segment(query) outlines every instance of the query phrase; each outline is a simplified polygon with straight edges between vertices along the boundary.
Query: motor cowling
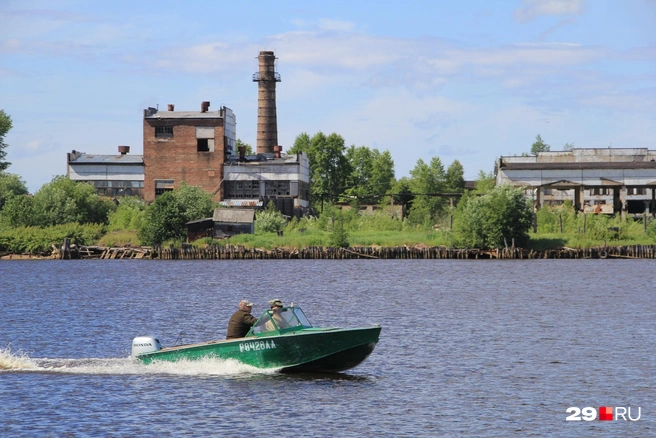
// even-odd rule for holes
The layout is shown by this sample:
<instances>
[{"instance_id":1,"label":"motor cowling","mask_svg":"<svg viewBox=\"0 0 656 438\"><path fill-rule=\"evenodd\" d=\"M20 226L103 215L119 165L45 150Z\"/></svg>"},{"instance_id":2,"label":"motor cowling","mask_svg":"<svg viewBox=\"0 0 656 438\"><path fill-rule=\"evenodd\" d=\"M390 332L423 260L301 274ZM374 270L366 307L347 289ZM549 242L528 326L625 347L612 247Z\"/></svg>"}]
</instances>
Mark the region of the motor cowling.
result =
<instances>
[{"instance_id":1,"label":"motor cowling","mask_svg":"<svg viewBox=\"0 0 656 438\"><path fill-rule=\"evenodd\" d=\"M134 337L132 344L132 356L135 357L142 354L154 352L161 350L161 344L159 339L152 337L142 336L140 337Z\"/></svg>"}]
</instances>

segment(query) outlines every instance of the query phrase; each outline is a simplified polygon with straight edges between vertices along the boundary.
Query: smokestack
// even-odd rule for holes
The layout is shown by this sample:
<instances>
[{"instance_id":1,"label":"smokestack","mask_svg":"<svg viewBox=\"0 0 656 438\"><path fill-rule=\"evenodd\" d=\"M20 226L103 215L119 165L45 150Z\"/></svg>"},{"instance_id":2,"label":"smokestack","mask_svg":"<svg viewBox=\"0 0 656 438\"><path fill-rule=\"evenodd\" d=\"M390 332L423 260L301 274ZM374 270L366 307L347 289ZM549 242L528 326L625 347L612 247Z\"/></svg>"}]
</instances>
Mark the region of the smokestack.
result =
<instances>
[{"instance_id":1,"label":"smokestack","mask_svg":"<svg viewBox=\"0 0 656 438\"><path fill-rule=\"evenodd\" d=\"M281 81L280 75L275 70L275 56L273 51L260 51L258 58L259 64L259 71L253 75L253 81L258 83L258 113L257 136L257 153L274 153L274 146L278 144L277 135L276 93L276 83Z\"/></svg>"},{"instance_id":2,"label":"smokestack","mask_svg":"<svg viewBox=\"0 0 656 438\"><path fill-rule=\"evenodd\" d=\"M281 158L281 156L282 146L278 145L277 145L273 147L273 149L275 154L275 158Z\"/></svg>"},{"instance_id":3,"label":"smokestack","mask_svg":"<svg viewBox=\"0 0 656 438\"><path fill-rule=\"evenodd\" d=\"M121 155L125 155L125 154L129 153L130 147L131 146L127 146L121 145L122 146L118 146L118 151Z\"/></svg>"},{"instance_id":4,"label":"smokestack","mask_svg":"<svg viewBox=\"0 0 656 438\"><path fill-rule=\"evenodd\" d=\"M168 104L168 111L174 111L174 104Z\"/></svg>"},{"instance_id":5,"label":"smokestack","mask_svg":"<svg viewBox=\"0 0 656 438\"><path fill-rule=\"evenodd\" d=\"M201 104L201 112L204 113L208 111L209 110L210 102L208 101L203 101Z\"/></svg>"}]
</instances>

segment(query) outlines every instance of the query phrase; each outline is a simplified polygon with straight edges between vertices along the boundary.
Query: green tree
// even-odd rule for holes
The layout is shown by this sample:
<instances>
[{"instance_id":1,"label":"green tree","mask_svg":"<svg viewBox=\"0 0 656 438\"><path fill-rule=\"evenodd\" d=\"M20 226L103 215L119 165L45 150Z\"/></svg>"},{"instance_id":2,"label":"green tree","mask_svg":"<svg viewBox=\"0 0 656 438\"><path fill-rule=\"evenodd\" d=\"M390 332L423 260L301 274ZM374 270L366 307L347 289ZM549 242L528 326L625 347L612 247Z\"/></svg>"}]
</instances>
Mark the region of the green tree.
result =
<instances>
[{"instance_id":1,"label":"green tree","mask_svg":"<svg viewBox=\"0 0 656 438\"><path fill-rule=\"evenodd\" d=\"M176 198L173 191L168 191L157 197L153 203L149 205L146 210L144 219L138 233L139 240L144 244L151 245L161 244L165 241L171 239L182 239L185 235L185 226L186 222L183 210L180 204Z\"/></svg>"},{"instance_id":2,"label":"green tree","mask_svg":"<svg viewBox=\"0 0 656 438\"><path fill-rule=\"evenodd\" d=\"M536 141L532 144L531 150L531 154L533 155L537 155L537 153L550 151L550 145L546 144L542 139L539 133L536 137Z\"/></svg>"},{"instance_id":3,"label":"green tree","mask_svg":"<svg viewBox=\"0 0 656 438\"><path fill-rule=\"evenodd\" d=\"M200 188L182 183L180 187L173 191L167 192L157 197L153 203L147 207L138 234L140 241L147 245L161 244L168 240L180 240L185 238L187 233L186 226L187 222L205 218L211 216L214 206L211 200L211 195Z\"/></svg>"},{"instance_id":4,"label":"green tree","mask_svg":"<svg viewBox=\"0 0 656 438\"><path fill-rule=\"evenodd\" d=\"M563 147L563 151L572 151L574 148L574 144L572 143L565 143L565 145Z\"/></svg>"},{"instance_id":5,"label":"green tree","mask_svg":"<svg viewBox=\"0 0 656 438\"><path fill-rule=\"evenodd\" d=\"M415 168L410 171L411 176L410 181L412 191L415 196L412 202L408 215L408 219L411 224L418 225L431 226L436 223L438 216L442 211L446 205L446 200L439 196L434 195L445 192L446 174L443 166L439 157L433 157L428 165L421 159L418 160Z\"/></svg>"},{"instance_id":6,"label":"green tree","mask_svg":"<svg viewBox=\"0 0 656 438\"><path fill-rule=\"evenodd\" d=\"M475 188L474 192L478 194L483 194L488 192L494 189L496 183L496 179L493 172L486 173L482 170L480 170L476 180L475 181Z\"/></svg>"},{"instance_id":7,"label":"green tree","mask_svg":"<svg viewBox=\"0 0 656 438\"><path fill-rule=\"evenodd\" d=\"M381 153L377 149L373 149L373 155L372 172L370 182L371 190L377 194L385 194L390 192L395 182L395 166L390 152L386 150ZM380 202L380 197L376 197L373 201Z\"/></svg>"},{"instance_id":8,"label":"green tree","mask_svg":"<svg viewBox=\"0 0 656 438\"><path fill-rule=\"evenodd\" d=\"M515 246L524 247L529 241L529 232L532 222L532 208L524 197L521 189L512 187L508 185L502 185L495 188L483 196L469 196L462 200L458 207L454 225L459 245L476 248L495 248L510 245L514 238Z\"/></svg>"},{"instance_id":9,"label":"green tree","mask_svg":"<svg viewBox=\"0 0 656 438\"><path fill-rule=\"evenodd\" d=\"M9 198L6 202L4 207L0 213L0 223L6 227L10 228L25 227L31 227L37 225L36 218L34 212L34 197L24 195L22 196L16 196Z\"/></svg>"},{"instance_id":10,"label":"green tree","mask_svg":"<svg viewBox=\"0 0 656 438\"><path fill-rule=\"evenodd\" d=\"M5 136L13 126L11 118L4 110L0 110L0 172L2 172L8 168L12 164L4 160L7 154L5 150L8 146L5 142Z\"/></svg>"},{"instance_id":11,"label":"green tree","mask_svg":"<svg viewBox=\"0 0 656 438\"><path fill-rule=\"evenodd\" d=\"M270 201L265 210L256 213L255 230L256 234L265 233L274 233L283 230L287 224L287 222L282 213L277 210L274 203Z\"/></svg>"},{"instance_id":12,"label":"green tree","mask_svg":"<svg viewBox=\"0 0 656 438\"><path fill-rule=\"evenodd\" d=\"M344 222L345 222L344 214L339 210L335 215L331 217L332 229L329 235L328 243L330 247L341 248L346 248L350 246L348 240L349 236Z\"/></svg>"},{"instance_id":13,"label":"green tree","mask_svg":"<svg viewBox=\"0 0 656 438\"><path fill-rule=\"evenodd\" d=\"M92 223L106 224L108 220L108 213L116 207L111 201L102 199L96 194L96 190L91 184L76 182L64 176L55 176L51 182L44 185L35 193L33 205L34 209L34 225L44 227L74 222L79 224Z\"/></svg>"},{"instance_id":14,"label":"green tree","mask_svg":"<svg viewBox=\"0 0 656 438\"><path fill-rule=\"evenodd\" d=\"M454 160L448 168L446 172L445 181L445 188L447 192L463 193L465 187L464 170L463 166L458 160Z\"/></svg>"},{"instance_id":15,"label":"green tree","mask_svg":"<svg viewBox=\"0 0 656 438\"><path fill-rule=\"evenodd\" d=\"M109 216L109 224L108 228L110 231L129 230L138 230L141 226L146 208L144 201L136 197L121 197L118 205L115 211L111 212Z\"/></svg>"},{"instance_id":16,"label":"green tree","mask_svg":"<svg viewBox=\"0 0 656 438\"><path fill-rule=\"evenodd\" d=\"M25 183L18 175L6 173L0 171L0 211L2 210L8 199L16 196L20 196L28 194L28 191Z\"/></svg>"}]
</instances>

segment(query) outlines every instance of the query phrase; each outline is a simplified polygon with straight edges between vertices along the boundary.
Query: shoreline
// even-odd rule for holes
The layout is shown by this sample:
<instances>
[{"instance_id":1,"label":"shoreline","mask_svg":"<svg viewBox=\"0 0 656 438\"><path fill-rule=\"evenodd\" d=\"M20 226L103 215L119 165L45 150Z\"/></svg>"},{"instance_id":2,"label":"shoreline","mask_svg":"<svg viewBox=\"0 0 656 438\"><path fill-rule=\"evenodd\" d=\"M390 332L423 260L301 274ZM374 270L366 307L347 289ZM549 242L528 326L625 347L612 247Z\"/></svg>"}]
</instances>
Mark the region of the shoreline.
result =
<instances>
[{"instance_id":1,"label":"shoreline","mask_svg":"<svg viewBox=\"0 0 656 438\"><path fill-rule=\"evenodd\" d=\"M656 245L604 246L581 249L565 247L539 250L509 247L489 250L448 248L441 246L430 247L422 245L389 247L371 246L361 246L346 248L316 247L298 248L276 248L268 250L259 248L247 248L241 245L211 246L200 248L185 243L182 248L144 247L124 247L72 246L65 251L55 249L49 254L1 254L0 260L43 260L52 259L61 260L84 259L137 259L160 260L265 260L280 259L284 260L305 259L325 260L350 259L432 259L491 260L580 259L656 259Z\"/></svg>"}]
</instances>

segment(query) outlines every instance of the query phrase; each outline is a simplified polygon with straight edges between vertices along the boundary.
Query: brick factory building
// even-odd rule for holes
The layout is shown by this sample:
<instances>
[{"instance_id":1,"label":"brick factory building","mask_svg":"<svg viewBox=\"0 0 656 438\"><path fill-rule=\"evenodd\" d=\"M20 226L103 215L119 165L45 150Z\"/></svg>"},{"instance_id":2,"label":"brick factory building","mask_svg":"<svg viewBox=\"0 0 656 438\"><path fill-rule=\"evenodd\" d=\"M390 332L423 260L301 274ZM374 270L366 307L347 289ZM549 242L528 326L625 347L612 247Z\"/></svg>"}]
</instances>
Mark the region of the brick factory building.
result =
<instances>
[{"instance_id":1,"label":"brick factory building","mask_svg":"<svg viewBox=\"0 0 656 438\"><path fill-rule=\"evenodd\" d=\"M146 201L153 202L156 196L179 187L182 182L194 186L200 186L203 190L213 194L213 199L217 201L222 199L221 186L223 179L223 162L236 148L236 120L232 110L224 106L217 111L209 111L210 102L202 102L200 111L175 111L172 104L168 104L168 111L160 111L155 108L144 109L143 134L143 159L145 167L144 189L143 196Z\"/></svg>"}]
</instances>

